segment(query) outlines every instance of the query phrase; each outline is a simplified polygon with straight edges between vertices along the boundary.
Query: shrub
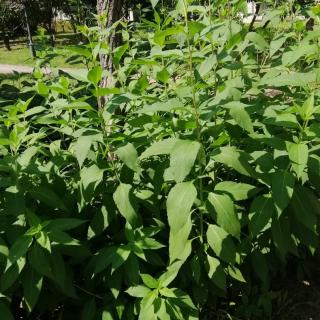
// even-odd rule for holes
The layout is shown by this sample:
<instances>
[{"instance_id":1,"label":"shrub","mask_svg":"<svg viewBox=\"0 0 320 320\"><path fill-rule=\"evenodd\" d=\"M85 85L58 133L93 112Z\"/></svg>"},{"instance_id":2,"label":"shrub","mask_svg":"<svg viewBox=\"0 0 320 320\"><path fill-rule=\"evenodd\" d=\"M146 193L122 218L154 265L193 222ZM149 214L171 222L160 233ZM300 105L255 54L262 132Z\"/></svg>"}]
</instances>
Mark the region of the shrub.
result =
<instances>
[{"instance_id":1,"label":"shrub","mask_svg":"<svg viewBox=\"0 0 320 320\"><path fill-rule=\"evenodd\" d=\"M81 29L89 40L89 44L72 48L72 53L88 60L89 69L64 72L58 77L45 76L36 68L33 81L22 89L18 101L4 101L1 107L0 170L1 202L0 263L0 314L5 320L22 315L30 319L152 319L198 319L222 309L242 317L266 319L271 313L274 295L270 280L285 268L288 261L299 269L305 268L304 261L318 250L320 161L319 146L319 30L317 24L311 32L304 28L305 23L292 16L287 21L280 9L268 11L262 25L251 32L237 17L244 1L233 1L233 7L227 8L226 1L219 1L209 6L193 6L179 0L176 9L160 16L155 10L153 22L144 20L136 25L122 23L123 45L110 53L105 43L99 43L96 27ZM112 76L115 87L100 88L100 80L107 75L96 59L100 52L112 54L115 71ZM106 95L105 105L98 109L98 99ZM308 12L316 20L317 7Z\"/></svg>"}]
</instances>

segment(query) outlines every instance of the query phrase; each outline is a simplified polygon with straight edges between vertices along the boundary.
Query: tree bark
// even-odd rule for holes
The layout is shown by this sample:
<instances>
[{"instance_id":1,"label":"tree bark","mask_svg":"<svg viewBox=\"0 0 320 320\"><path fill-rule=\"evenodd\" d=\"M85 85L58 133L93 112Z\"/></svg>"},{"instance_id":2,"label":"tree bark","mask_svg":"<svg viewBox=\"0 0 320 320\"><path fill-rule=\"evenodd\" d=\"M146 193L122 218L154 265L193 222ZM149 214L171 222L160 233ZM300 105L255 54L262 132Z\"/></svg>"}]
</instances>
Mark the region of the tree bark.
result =
<instances>
[{"instance_id":1,"label":"tree bark","mask_svg":"<svg viewBox=\"0 0 320 320\"><path fill-rule=\"evenodd\" d=\"M8 33L4 31L3 33L3 37L4 43L5 46L8 51L11 51L10 40Z\"/></svg>"},{"instance_id":2,"label":"tree bark","mask_svg":"<svg viewBox=\"0 0 320 320\"><path fill-rule=\"evenodd\" d=\"M121 35L114 30L106 35L103 31L111 27L112 25L123 17L125 11L124 8L125 0L97 0L97 12L99 17L98 23L100 30L100 41L107 43L109 48L109 52L111 52L122 43ZM100 63L103 70L108 70L107 75L102 78L100 85L103 88L110 87L113 83L113 79L112 75L114 70L112 60L111 54L100 54ZM99 104L99 108L103 108L106 102L106 97L101 97Z\"/></svg>"}]
</instances>

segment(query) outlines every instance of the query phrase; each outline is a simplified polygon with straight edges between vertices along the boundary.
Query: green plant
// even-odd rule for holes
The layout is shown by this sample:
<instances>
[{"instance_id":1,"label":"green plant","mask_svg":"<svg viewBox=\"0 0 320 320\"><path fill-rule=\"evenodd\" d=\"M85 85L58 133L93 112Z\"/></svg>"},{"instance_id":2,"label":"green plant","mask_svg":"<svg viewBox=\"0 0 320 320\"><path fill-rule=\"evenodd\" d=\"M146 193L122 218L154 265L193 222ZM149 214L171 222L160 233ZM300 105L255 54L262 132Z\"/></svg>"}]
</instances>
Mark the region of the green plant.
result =
<instances>
[{"instance_id":1,"label":"green plant","mask_svg":"<svg viewBox=\"0 0 320 320\"><path fill-rule=\"evenodd\" d=\"M88 45L73 48L72 52L86 59L89 71L68 71L55 78L44 76L38 69L34 74L33 86L22 89L18 100L4 103L1 109L0 154L1 218L0 241L0 315L11 320L10 308L15 317L55 319L196 319L208 316L219 318L229 313L242 318L271 318L273 301L278 298L271 285L271 279L285 269L287 261L296 266L316 253L318 246L320 161L319 146L319 34L317 6L308 11L316 23L312 32L300 27L295 15L287 19L279 8L268 12L265 18L268 22L250 32L237 15L245 1L218 1L203 5L193 5L185 0L179 0L174 10L160 15L155 9L153 21L142 20L136 24L121 23L123 45L112 52L105 43L99 43L99 29L83 26L82 31L89 41ZM99 65L98 56L101 52L112 56L114 71L111 75ZM100 88L100 80L107 75L112 78L114 87ZM98 106L100 96L105 96L106 105ZM161 4L151 1L156 10ZM280 21L284 28L276 29Z\"/></svg>"}]
</instances>

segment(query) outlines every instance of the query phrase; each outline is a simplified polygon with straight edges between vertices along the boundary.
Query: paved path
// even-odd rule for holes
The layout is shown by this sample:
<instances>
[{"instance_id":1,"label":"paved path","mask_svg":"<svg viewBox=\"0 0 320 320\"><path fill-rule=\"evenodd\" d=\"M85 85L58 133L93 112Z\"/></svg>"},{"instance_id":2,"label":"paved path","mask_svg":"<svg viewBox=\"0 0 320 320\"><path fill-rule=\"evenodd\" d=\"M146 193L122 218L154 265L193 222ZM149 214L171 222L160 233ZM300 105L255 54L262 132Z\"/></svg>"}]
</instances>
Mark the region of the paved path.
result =
<instances>
[{"instance_id":1,"label":"paved path","mask_svg":"<svg viewBox=\"0 0 320 320\"><path fill-rule=\"evenodd\" d=\"M33 71L33 67L26 66L20 65L14 65L4 64L0 64L0 74L9 74L14 73L14 71L18 72L19 73L32 73ZM67 72L76 70L78 69L66 68L55 68L52 70L49 68L43 68L43 72L47 74L52 73L52 71L54 71L60 69Z\"/></svg>"},{"instance_id":2,"label":"paved path","mask_svg":"<svg viewBox=\"0 0 320 320\"><path fill-rule=\"evenodd\" d=\"M21 73L32 73L33 69L32 67L24 66L20 65L16 65L0 64L0 73L5 74L13 73L15 71Z\"/></svg>"}]
</instances>

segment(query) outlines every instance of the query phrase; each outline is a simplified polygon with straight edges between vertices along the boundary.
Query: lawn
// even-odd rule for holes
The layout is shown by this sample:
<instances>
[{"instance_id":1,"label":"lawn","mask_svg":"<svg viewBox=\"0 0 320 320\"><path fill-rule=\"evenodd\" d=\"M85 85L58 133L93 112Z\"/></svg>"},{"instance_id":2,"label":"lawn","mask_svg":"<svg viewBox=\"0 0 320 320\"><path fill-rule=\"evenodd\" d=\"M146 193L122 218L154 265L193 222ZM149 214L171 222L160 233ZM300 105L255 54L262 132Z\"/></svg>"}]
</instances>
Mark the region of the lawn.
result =
<instances>
[{"instance_id":1,"label":"lawn","mask_svg":"<svg viewBox=\"0 0 320 320\"><path fill-rule=\"evenodd\" d=\"M11 48L11 51L8 51L5 47L3 43L0 44L0 64L22 65L31 66L35 65L35 59L32 58L29 48L27 44L27 39L22 37L12 40L10 44ZM51 61L53 67L75 67L80 65L72 65L66 61L69 55L69 51L65 48L69 45L76 44L77 38L74 34L70 33L61 33L56 35L56 45L54 49L53 48L53 53L58 54ZM34 36L35 49L39 48L40 43L38 38Z\"/></svg>"}]
</instances>

